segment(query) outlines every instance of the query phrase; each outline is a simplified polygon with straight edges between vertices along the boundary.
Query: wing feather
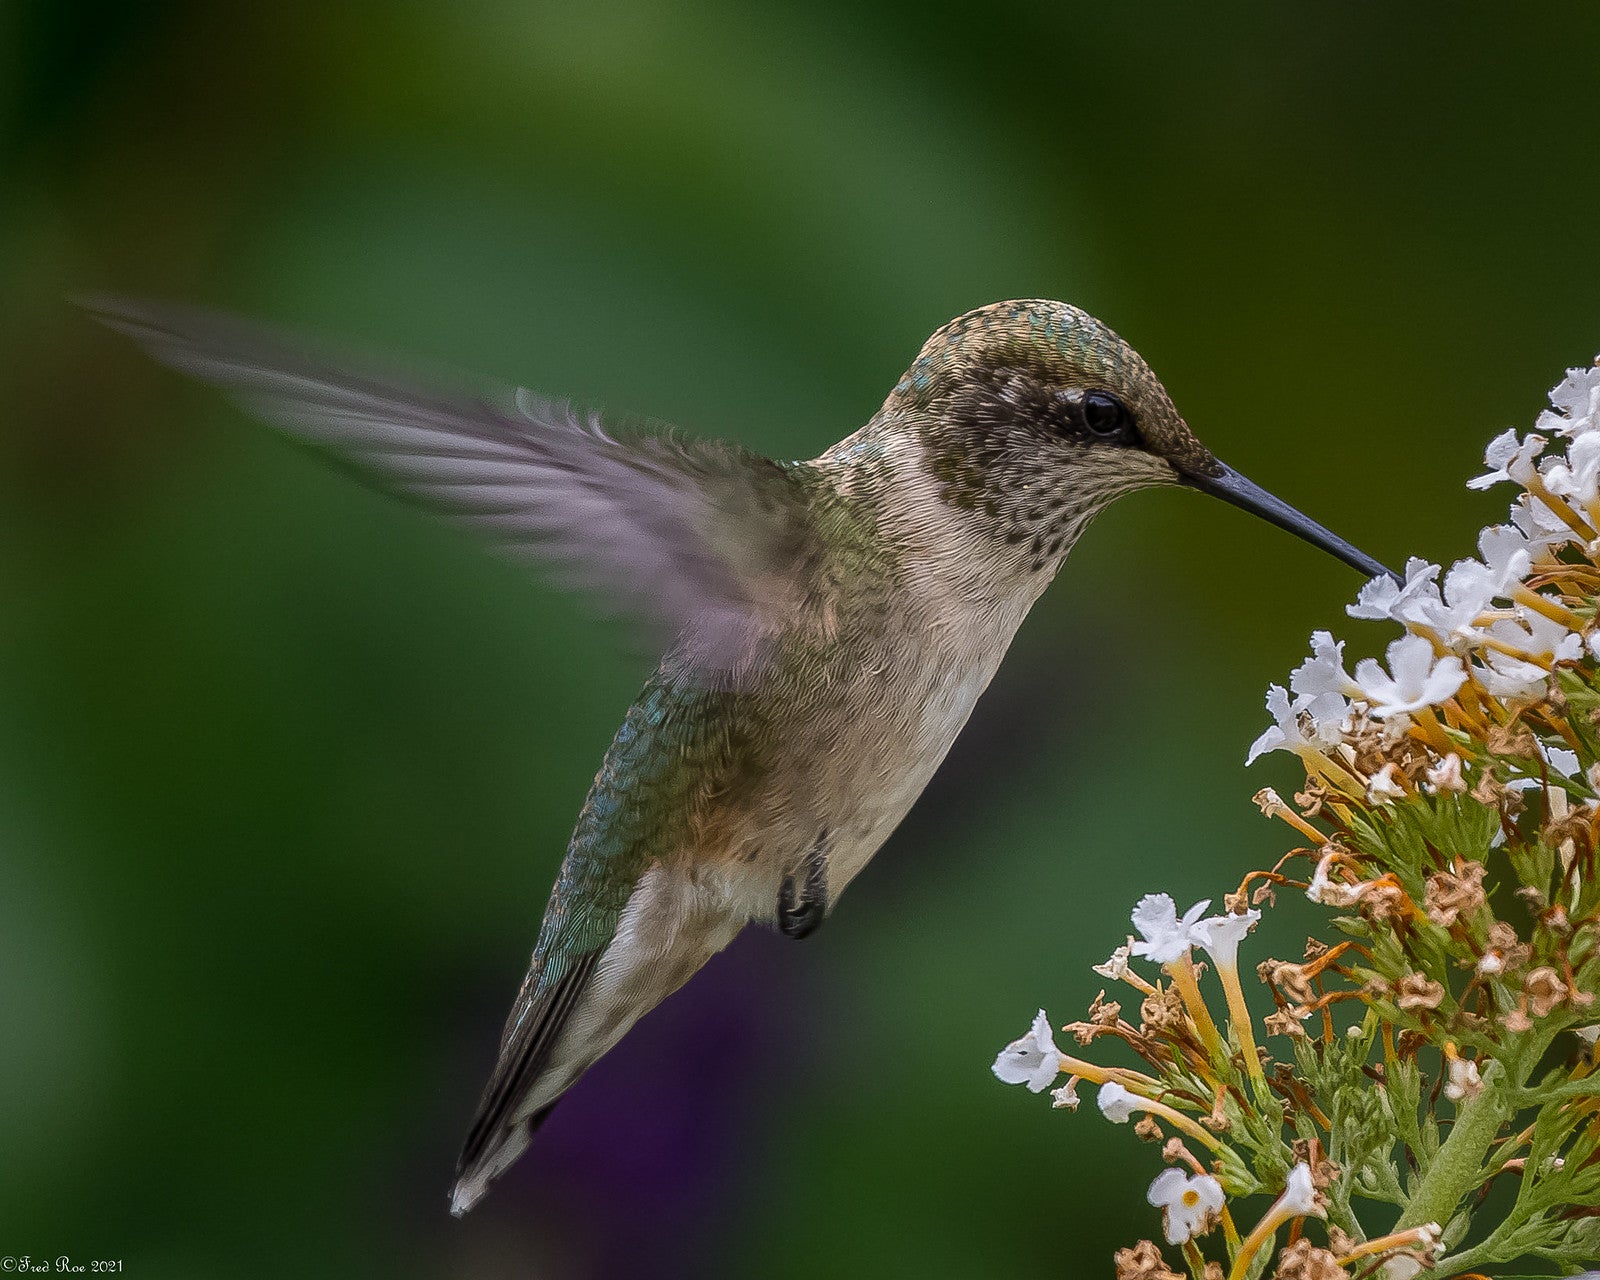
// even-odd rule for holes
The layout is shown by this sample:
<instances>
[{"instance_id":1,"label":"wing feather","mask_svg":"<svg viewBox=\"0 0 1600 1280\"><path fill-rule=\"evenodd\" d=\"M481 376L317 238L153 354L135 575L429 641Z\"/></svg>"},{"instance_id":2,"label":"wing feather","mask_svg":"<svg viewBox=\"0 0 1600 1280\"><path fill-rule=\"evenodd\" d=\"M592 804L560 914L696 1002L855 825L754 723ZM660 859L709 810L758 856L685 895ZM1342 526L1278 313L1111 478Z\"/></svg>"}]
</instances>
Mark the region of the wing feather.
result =
<instances>
[{"instance_id":1,"label":"wing feather","mask_svg":"<svg viewBox=\"0 0 1600 1280\"><path fill-rule=\"evenodd\" d=\"M687 440L669 432L627 436L610 432L600 420L518 389L491 396L446 393L329 359L298 339L214 313L112 298L83 302L99 321L134 337L159 361L229 391L251 411L296 437L344 456L380 485L416 499L486 537L512 558L544 562L566 584L586 588L608 606L618 604L654 628L675 660L720 682L739 683L760 665L769 641L804 610L817 544L798 470L727 443Z\"/></svg>"}]
</instances>

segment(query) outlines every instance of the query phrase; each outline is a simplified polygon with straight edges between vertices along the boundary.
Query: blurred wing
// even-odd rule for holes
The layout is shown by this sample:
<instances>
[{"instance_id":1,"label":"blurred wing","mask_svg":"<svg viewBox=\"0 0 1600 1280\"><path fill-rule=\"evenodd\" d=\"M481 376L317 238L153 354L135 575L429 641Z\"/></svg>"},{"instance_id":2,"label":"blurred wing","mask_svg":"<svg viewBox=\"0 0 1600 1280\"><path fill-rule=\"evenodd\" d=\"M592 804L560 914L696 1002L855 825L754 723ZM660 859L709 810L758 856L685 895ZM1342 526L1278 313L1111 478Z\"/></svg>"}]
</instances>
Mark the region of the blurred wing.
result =
<instances>
[{"instance_id":1,"label":"blurred wing","mask_svg":"<svg viewBox=\"0 0 1600 1280\"><path fill-rule=\"evenodd\" d=\"M99 296L82 303L100 321L137 339L158 361L229 391L253 412L290 433L349 459L387 488L412 496L488 537L513 558L544 560L569 584L588 587L607 605L618 601L658 630L678 661L718 680L733 681L759 664L768 640L803 608L814 537L803 494L791 472L769 459L726 443L688 441L669 434L613 437L595 415L581 421L570 409L517 390L500 406L485 398L444 393L333 365L293 339L220 314Z\"/></svg>"}]
</instances>

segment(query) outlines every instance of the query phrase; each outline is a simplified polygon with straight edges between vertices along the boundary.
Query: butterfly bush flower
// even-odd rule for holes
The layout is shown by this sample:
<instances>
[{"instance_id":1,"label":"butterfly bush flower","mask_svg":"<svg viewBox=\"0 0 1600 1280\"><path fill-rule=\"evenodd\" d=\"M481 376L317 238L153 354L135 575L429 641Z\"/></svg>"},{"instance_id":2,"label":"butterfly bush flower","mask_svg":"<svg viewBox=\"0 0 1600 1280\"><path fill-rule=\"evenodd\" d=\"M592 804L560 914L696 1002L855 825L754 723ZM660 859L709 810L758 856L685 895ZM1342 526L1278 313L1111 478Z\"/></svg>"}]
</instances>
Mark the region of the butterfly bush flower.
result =
<instances>
[{"instance_id":1,"label":"butterfly bush flower","mask_svg":"<svg viewBox=\"0 0 1600 1280\"><path fill-rule=\"evenodd\" d=\"M1148 1188L1147 1199L1151 1205L1162 1210L1167 1244L1182 1244L1213 1229L1219 1220L1226 1199L1221 1184L1211 1175L1187 1175L1177 1169L1167 1169L1156 1177Z\"/></svg>"},{"instance_id":2,"label":"butterfly bush flower","mask_svg":"<svg viewBox=\"0 0 1600 1280\"><path fill-rule=\"evenodd\" d=\"M1007 1045L996 1058L992 1067L993 1074L1005 1084L1025 1084L1030 1092L1038 1094L1055 1082L1060 1073L1060 1054L1055 1045L1049 1019L1041 1008L1027 1034Z\"/></svg>"},{"instance_id":3,"label":"butterfly bush flower","mask_svg":"<svg viewBox=\"0 0 1600 1280\"><path fill-rule=\"evenodd\" d=\"M1373 578L1361 589L1356 603L1348 607L1347 612L1357 619L1380 621L1385 620L1425 625L1428 617L1426 610L1429 605L1441 603L1437 581L1440 567L1413 556L1407 561L1404 582L1399 584L1385 574Z\"/></svg>"},{"instance_id":4,"label":"butterfly bush flower","mask_svg":"<svg viewBox=\"0 0 1600 1280\"><path fill-rule=\"evenodd\" d=\"M1597 495L1597 481L1600 477L1600 433L1589 432L1574 440L1569 448L1567 461L1553 463L1544 474L1544 483L1551 493L1585 504L1593 503Z\"/></svg>"},{"instance_id":5,"label":"butterfly bush flower","mask_svg":"<svg viewBox=\"0 0 1600 1280\"><path fill-rule=\"evenodd\" d=\"M1541 412L1535 428L1575 440L1600 429L1600 363L1589 367L1569 369L1566 379L1549 393L1552 410Z\"/></svg>"},{"instance_id":6,"label":"butterfly bush flower","mask_svg":"<svg viewBox=\"0 0 1600 1280\"><path fill-rule=\"evenodd\" d=\"M1191 945L1191 929L1211 903L1209 899L1194 904L1181 918L1177 913L1174 900L1167 893L1145 895L1132 911L1131 920L1143 940L1132 942L1131 954L1148 959L1157 964L1165 964L1179 959L1187 954Z\"/></svg>"},{"instance_id":7,"label":"butterfly bush flower","mask_svg":"<svg viewBox=\"0 0 1600 1280\"><path fill-rule=\"evenodd\" d=\"M1283 856L1245 874L1214 916L1204 901L1181 913L1170 894L1147 894L1131 914L1135 931L1094 973L1120 983L1121 1002L1094 993L1085 1018L1066 1026L1087 1057L1058 1054L1044 1018L995 1062L995 1075L1040 1091L1067 1074L1051 1101L1070 1112L1080 1079L1098 1084L1097 1109L1134 1129L1165 1164L1148 1189L1164 1229L1116 1255L1121 1280L1395 1280L1582 1271L1600 1258L1600 491L1600 367L1570 370L1527 437L1511 430L1492 441L1474 490L1502 481L1519 486L1507 522L1483 528L1475 556L1440 564L1412 557L1402 581L1372 579L1347 612L1393 627L1384 659L1347 660L1345 642L1328 629L1312 633L1310 656L1266 696L1273 722L1248 753L1292 752L1305 769L1304 791L1259 790L1259 810L1285 834ZM1302 891L1323 920L1310 939L1274 917L1279 893ZM1136 1054L1140 1069L1096 1065L1108 1037L1117 1062ZM1250 974L1265 987L1252 1003L1243 986ZM1260 950L1241 975L1240 949Z\"/></svg>"},{"instance_id":8,"label":"butterfly bush flower","mask_svg":"<svg viewBox=\"0 0 1600 1280\"><path fill-rule=\"evenodd\" d=\"M1276 721L1251 746L1246 763L1252 763L1265 752L1287 750L1303 756L1307 753L1318 754L1341 740L1341 725L1349 704L1337 694L1303 695L1291 701L1287 690L1275 684L1268 689L1266 708Z\"/></svg>"},{"instance_id":9,"label":"butterfly bush flower","mask_svg":"<svg viewBox=\"0 0 1600 1280\"><path fill-rule=\"evenodd\" d=\"M1096 1100L1099 1109L1106 1118L1114 1123L1120 1124L1127 1123L1141 1100L1124 1086L1114 1081L1109 1081L1098 1088Z\"/></svg>"},{"instance_id":10,"label":"butterfly bush flower","mask_svg":"<svg viewBox=\"0 0 1600 1280\"><path fill-rule=\"evenodd\" d=\"M1527 539L1531 555L1536 559L1548 554L1555 548L1577 540L1576 532L1545 501L1530 494L1523 494L1513 503L1510 513L1511 524Z\"/></svg>"},{"instance_id":11,"label":"butterfly bush flower","mask_svg":"<svg viewBox=\"0 0 1600 1280\"><path fill-rule=\"evenodd\" d=\"M1261 914L1259 910L1251 909L1239 914L1222 915L1201 920L1192 926L1190 933L1193 943L1205 950L1220 967L1237 968L1237 948L1245 935L1253 929Z\"/></svg>"},{"instance_id":12,"label":"butterfly bush flower","mask_svg":"<svg viewBox=\"0 0 1600 1280\"><path fill-rule=\"evenodd\" d=\"M1512 525L1497 525L1484 529L1480 535L1478 546L1482 563L1493 576L1494 594L1503 598L1529 575L1534 558L1541 556L1547 548L1541 548L1521 530Z\"/></svg>"},{"instance_id":13,"label":"butterfly bush flower","mask_svg":"<svg viewBox=\"0 0 1600 1280\"><path fill-rule=\"evenodd\" d=\"M1342 698L1362 697L1362 689L1345 670L1343 658L1344 641L1335 641L1330 632L1318 630L1311 635L1312 656L1291 674L1289 688L1297 695L1312 698L1322 695L1336 695ZM1346 704L1340 704L1342 712Z\"/></svg>"},{"instance_id":14,"label":"butterfly bush flower","mask_svg":"<svg viewBox=\"0 0 1600 1280\"><path fill-rule=\"evenodd\" d=\"M1470 489L1485 489L1506 480L1526 484L1536 474L1532 460L1542 452L1547 440L1536 433L1531 433L1524 439L1519 441L1515 429L1509 429L1489 442L1485 455L1485 463L1491 470L1467 483Z\"/></svg>"},{"instance_id":15,"label":"butterfly bush flower","mask_svg":"<svg viewBox=\"0 0 1600 1280\"><path fill-rule=\"evenodd\" d=\"M1364 659L1356 665L1355 679L1371 706L1371 715L1381 718L1431 707L1454 695L1467 678L1460 659L1452 656L1435 659L1433 647L1423 637L1411 635L1392 642L1385 653L1391 673L1386 673L1375 659Z\"/></svg>"},{"instance_id":16,"label":"butterfly bush flower","mask_svg":"<svg viewBox=\"0 0 1600 1280\"><path fill-rule=\"evenodd\" d=\"M1498 576L1487 566L1475 560L1464 560L1456 563L1445 576L1440 600L1428 602L1422 611L1427 627L1447 646L1458 649L1476 640L1478 621L1501 590Z\"/></svg>"}]
</instances>

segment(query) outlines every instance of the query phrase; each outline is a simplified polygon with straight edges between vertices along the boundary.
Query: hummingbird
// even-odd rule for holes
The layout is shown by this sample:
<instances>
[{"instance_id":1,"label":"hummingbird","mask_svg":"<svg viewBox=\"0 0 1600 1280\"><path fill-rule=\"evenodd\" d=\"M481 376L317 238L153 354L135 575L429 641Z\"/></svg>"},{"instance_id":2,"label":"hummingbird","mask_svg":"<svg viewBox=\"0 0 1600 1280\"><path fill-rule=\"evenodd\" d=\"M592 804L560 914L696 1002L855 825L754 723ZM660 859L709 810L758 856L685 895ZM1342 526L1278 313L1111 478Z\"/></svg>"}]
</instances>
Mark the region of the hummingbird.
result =
<instances>
[{"instance_id":1,"label":"hummingbird","mask_svg":"<svg viewBox=\"0 0 1600 1280\"><path fill-rule=\"evenodd\" d=\"M518 388L471 394L438 390L326 356L301 340L211 312L97 297L83 305L168 365L225 389L261 418L350 464L381 488L416 499L646 624L664 655L627 712L581 809L457 1169L450 1210L464 1215L527 1147L534 1132L580 1075L751 922L768 923L795 940L812 935L931 780L1029 612L1093 517L1120 495L1154 486L1187 486L1252 512L1371 576L1392 572L1218 460L1195 436L1144 359L1108 326L1066 302L1021 299L979 307L937 329L867 423L809 461L775 461L730 443L689 439L664 426L624 430Z\"/></svg>"}]
</instances>

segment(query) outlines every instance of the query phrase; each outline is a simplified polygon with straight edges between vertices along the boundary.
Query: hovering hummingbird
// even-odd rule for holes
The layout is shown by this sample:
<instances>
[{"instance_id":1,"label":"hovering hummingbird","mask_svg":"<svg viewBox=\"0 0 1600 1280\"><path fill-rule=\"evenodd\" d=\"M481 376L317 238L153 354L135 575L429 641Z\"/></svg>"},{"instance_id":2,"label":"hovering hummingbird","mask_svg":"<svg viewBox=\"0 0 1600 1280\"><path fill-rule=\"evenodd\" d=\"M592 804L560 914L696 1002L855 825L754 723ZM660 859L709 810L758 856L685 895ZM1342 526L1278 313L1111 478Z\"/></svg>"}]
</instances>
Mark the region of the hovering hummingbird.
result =
<instances>
[{"instance_id":1,"label":"hovering hummingbird","mask_svg":"<svg viewBox=\"0 0 1600 1280\"><path fill-rule=\"evenodd\" d=\"M1217 460L1195 437L1144 360L1112 330L1076 307L1050 300L1005 301L966 313L937 330L869 422L809 462L777 462L728 443L691 441L664 430L624 434L522 390L487 398L430 391L327 361L299 342L211 314L113 299L89 299L87 307L167 364L231 391L265 420L356 463L371 479L453 516L514 556L542 559L655 627L666 655L623 720L579 816L458 1169L451 1210L461 1216L524 1151L534 1131L580 1074L753 920L798 939L811 934L921 793L988 684L1019 626L1090 520L1120 494L1175 484L1215 495L1296 534L1370 576L1390 571Z\"/></svg>"}]
</instances>

